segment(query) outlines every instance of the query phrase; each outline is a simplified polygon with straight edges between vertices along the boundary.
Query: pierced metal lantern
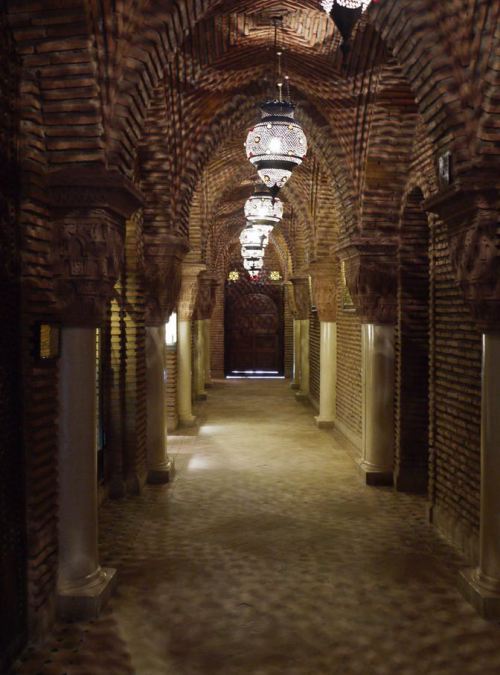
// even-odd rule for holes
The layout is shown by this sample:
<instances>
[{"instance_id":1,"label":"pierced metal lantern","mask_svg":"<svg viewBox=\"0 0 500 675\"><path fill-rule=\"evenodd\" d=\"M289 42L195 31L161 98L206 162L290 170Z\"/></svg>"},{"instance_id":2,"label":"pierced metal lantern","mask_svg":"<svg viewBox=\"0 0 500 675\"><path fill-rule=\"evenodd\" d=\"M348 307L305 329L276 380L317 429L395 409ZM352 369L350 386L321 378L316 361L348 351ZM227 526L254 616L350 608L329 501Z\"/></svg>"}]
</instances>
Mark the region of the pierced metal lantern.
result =
<instances>
[{"instance_id":1,"label":"pierced metal lantern","mask_svg":"<svg viewBox=\"0 0 500 675\"><path fill-rule=\"evenodd\" d=\"M256 126L249 130L245 144L247 156L250 161L256 168L261 179L274 197L287 182L294 169L302 163L307 151L307 140L302 128L294 119L294 106L289 101L266 101L261 105L262 119Z\"/></svg>"},{"instance_id":2,"label":"pierced metal lantern","mask_svg":"<svg viewBox=\"0 0 500 675\"><path fill-rule=\"evenodd\" d=\"M264 248L259 245L245 245L241 247L241 254L244 259L249 258L263 258L265 253Z\"/></svg>"},{"instance_id":3,"label":"pierced metal lantern","mask_svg":"<svg viewBox=\"0 0 500 675\"><path fill-rule=\"evenodd\" d=\"M325 11L332 19L336 25L342 37L341 49L345 57L350 49L350 39L354 26L372 0L320 0L321 5ZM378 3L378 0L373 1Z\"/></svg>"},{"instance_id":4,"label":"pierced metal lantern","mask_svg":"<svg viewBox=\"0 0 500 675\"><path fill-rule=\"evenodd\" d=\"M264 185L259 185L252 196L246 201L244 209L246 220L253 223L259 223L264 220L266 224L276 224L280 222L283 216L283 203L278 196L274 197Z\"/></svg>"},{"instance_id":5,"label":"pierced metal lantern","mask_svg":"<svg viewBox=\"0 0 500 675\"><path fill-rule=\"evenodd\" d=\"M263 233L251 224L249 223L242 231L239 238L241 246L246 246L253 245L261 247L264 245L263 240L266 237Z\"/></svg>"}]
</instances>

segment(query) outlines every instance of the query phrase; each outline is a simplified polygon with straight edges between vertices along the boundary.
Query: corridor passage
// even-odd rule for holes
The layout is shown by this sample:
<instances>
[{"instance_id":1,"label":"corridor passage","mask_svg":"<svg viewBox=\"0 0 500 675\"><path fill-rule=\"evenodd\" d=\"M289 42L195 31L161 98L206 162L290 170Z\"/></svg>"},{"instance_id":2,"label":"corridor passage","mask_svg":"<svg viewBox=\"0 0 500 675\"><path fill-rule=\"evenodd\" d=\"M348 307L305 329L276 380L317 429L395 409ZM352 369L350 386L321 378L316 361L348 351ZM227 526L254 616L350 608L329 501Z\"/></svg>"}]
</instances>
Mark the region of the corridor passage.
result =
<instances>
[{"instance_id":1,"label":"corridor passage","mask_svg":"<svg viewBox=\"0 0 500 675\"><path fill-rule=\"evenodd\" d=\"M287 381L218 381L198 409L201 423L199 431L180 432L169 438L170 453L175 457L177 473L171 486L146 488L142 496L122 502L107 502L101 512L102 563L119 569L119 585L113 600L96 622L58 627L54 639L42 649L30 649L14 672L59 675L128 675L373 675L500 674L500 626L481 619L456 591L457 570L464 564L426 523L425 500L362 485L352 457L331 433L316 429L311 408L296 402Z\"/></svg>"}]
</instances>

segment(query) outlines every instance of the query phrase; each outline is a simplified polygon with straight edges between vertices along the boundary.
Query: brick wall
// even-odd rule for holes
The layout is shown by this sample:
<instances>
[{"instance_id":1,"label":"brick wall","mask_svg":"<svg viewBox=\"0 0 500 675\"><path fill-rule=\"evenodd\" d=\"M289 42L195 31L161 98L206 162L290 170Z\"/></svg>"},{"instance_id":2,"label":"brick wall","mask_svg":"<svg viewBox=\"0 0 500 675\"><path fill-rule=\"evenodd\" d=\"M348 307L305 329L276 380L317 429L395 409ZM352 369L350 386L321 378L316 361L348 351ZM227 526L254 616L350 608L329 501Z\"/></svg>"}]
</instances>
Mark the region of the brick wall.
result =
<instances>
[{"instance_id":1,"label":"brick wall","mask_svg":"<svg viewBox=\"0 0 500 675\"><path fill-rule=\"evenodd\" d=\"M340 430L344 433L349 434L349 438L361 448L362 421L361 352L361 326L359 318L355 312L343 309L344 297L343 291L344 287L341 274L339 269L338 282L339 294L339 306L337 320L337 388L336 417Z\"/></svg>"},{"instance_id":2,"label":"brick wall","mask_svg":"<svg viewBox=\"0 0 500 675\"><path fill-rule=\"evenodd\" d=\"M310 318L309 345L310 375L310 397L315 406L319 406L320 396L320 333L321 331L319 318L316 310L311 309Z\"/></svg>"}]
</instances>

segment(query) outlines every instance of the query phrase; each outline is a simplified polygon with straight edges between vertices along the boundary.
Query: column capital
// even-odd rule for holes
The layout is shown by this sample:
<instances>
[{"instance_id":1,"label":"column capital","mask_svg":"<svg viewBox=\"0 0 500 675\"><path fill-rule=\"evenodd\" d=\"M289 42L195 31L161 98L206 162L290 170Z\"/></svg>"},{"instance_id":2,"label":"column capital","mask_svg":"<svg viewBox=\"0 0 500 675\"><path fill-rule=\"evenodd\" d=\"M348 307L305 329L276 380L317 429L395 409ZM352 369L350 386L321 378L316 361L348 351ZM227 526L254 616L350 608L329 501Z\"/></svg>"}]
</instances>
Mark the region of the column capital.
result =
<instances>
[{"instance_id":1,"label":"column capital","mask_svg":"<svg viewBox=\"0 0 500 675\"><path fill-rule=\"evenodd\" d=\"M216 296L216 290L219 284L217 277L213 274L206 271L201 271L198 277L198 290L195 308L194 311L194 318L198 320L202 320L211 318L215 304Z\"/></svg>"},{"instance_id":2,"label":"column capital","mask_svg":"<svg viewBox=\"0 0 500 675\"><path fill-rule=\"evenodd\" d=\"M173 234L162 233L161 235L145 235L144 272L146 298L146 309L145 320L146 326L160 326L165 324L175 307L181 290L182 270L182 260L189 250L189 246L186 239Z\"/></svg>"},{"instance_id":3,"label":"column capital","mask_svg":"<svg viewBox=\"0 0 500 675\"><path fill-rule=\"evenodd\" d=\"M101 168L80 168L62 170L49 174L47 184L47 197L51 216L55 224L55 244L53 254L57 291L57 311L64 324L76 326L97 326L103 321L114 286L123 268L125 227L126 220L142 206L142 197L133 184L116 171L107 171Z\"/></svg>"},{"instance_id":4,"label":"column capital","mask_svg":"<svg viewBox=\"0 0 500 675\"><path fill-rule=\"evenodd\" d=\"M293 288L293 295L296 315L296 319L303 320L309 319L310 315L311 304L309 278L308 274L302 274L291 277L291 281Z\"/></svg>"},{"instance_id":5,"label":"column capital","mask_svg":"<svg viewBox=\"0 0 500 675\"><path fill-rule=\"evenodd\" d=\"M500 178L493 176L461 176L460 181L428 199L424 203L424 208L440 217L447 226L451 261L466 303L481 332L500 331Z\"/></svg>"},{"instance_id":6,"label":"column capital","mask_svg":"<svg viewBox=\"0 0 500 675\"><path fill-rule=\"evenodd\" d=\"M337 279L336 260L322 260L311 263L308 271L311 277L313 300L318 312L319 319L323 322L335 322L337 319L337 310L338 304L337 299Z\"/></svg>"},{"instance_id":7,"label":"column capital","mask_svg":"<svg viewBox=\"0 0 500 675\"><path fill-rule=\"evenodd\" d=\"M182 271L181 286L178 307L179 319L187 321L192 320L197 298L198 288L198 278L200 273L206 271L206 265L199 263L188 263L184 262L182 265Z\"/></svg>"},{"instance_id":8,"label":"column capital","mask_svg":"<svg viewBox=\"0 0 500 675\"><path fill-rule=\"evenodd\" d=\"M360 236L352 238L350 242L335 252L345 264L346 282L362 323L385 324L392 325L396 322L397 310L397 290L398 286L397 275L397 239L389 238L381 242L373 237Z\"/></svg>"}]
</instances>

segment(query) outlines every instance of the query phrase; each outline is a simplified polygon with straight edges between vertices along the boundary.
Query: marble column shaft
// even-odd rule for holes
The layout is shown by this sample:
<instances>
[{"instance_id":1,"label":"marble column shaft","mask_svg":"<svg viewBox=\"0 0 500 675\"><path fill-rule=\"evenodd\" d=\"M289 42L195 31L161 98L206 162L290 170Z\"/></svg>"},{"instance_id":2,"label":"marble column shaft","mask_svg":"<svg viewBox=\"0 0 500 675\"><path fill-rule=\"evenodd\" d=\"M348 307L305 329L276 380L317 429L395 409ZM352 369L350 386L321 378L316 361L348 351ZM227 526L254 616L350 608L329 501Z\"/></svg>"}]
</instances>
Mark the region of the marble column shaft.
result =
<instances>
[{"instance_id":1,"label":"marble column shaft","mask_svg":"<svg viewBox=\"0 0 500 675\"><path fill-rule=\"evenodd\" d=\"M395 374L394 355L394 329L392 325L362 324L363 409L363 458L360 466L365 475L367 484L392 484L394 455L394 421L393 417L394 405Z\"/></svg>"},{"instance_id":2,"label":"marble column shaft","mask_svg":"<svg viewBox=\"0 0 500 675\"><path fill-rule=\"evenodd\" d=\"M300 389L301 367L301 357L300 353L301 339L300 333L301 329L301 321L295 318L293 321L293 377L291 385L292 389Z\"/></svg>"},{"instance_id":3,"label":"marble column shaft","mask_svg":"<svg viewBox=\"0 0 500 675\"><path fill-rule=\"evenodd\" d=\"M320 405L319 416L315 419L319 428L333 428L336 414L336 387L337 365L337 322L321 321L320 326Z\"/></svg>"},{"instance_id":4,"label":"marble column shaft","mask_svg":"<svg viewBox=\"0 0 500 675\"><path fill-rule=\"evenodd\" d=\"M205 360L206 356L205 339L205 320L199 319L194 322L195 336L194 372L195 396L195 400L206 400L207 394L205 389L206 371L206 367Z\"/></svg>"},{"instance_id":5,"label":"marble column shaft","mask_svg":"<svg viewBox=\"0 0 500 675\"><path fill-rule=\"evenodd\" d=\"M57 600L59 616L69 620L83 620L96 617L112 590L116 577L115 569L100 568L98 554L97 449L96 444L97 406L96 371L96 333L95 328L63 327L61 331L61 355L59 367L59 547L58 556Z\"/></svg>"}]
</instances>

